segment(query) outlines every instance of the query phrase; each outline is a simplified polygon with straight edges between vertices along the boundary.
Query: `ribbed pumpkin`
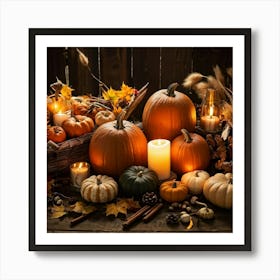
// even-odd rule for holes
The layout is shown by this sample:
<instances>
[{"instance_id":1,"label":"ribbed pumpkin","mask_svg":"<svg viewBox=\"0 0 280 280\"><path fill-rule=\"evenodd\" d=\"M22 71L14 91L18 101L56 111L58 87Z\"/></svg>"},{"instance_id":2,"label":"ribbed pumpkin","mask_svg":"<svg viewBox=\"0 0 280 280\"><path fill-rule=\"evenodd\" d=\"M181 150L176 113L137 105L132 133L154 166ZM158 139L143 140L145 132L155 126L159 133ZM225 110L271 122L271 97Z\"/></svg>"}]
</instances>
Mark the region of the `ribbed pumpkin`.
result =
<instances>
[{"instance_id":1,"label":"ribbed pumpkin","mask_svg":"<svg viewBox=\"0 0 280 280\"><path fill-rule=\"evenodd\" d=\"M117 196L118 192L118 185L116 181L112 178L108 176L104 175L96 175L98 176L93 175L82 182L81 188L80 192L83 199L90 202L99 203L103 203L108 202L112 200Z\"/></svg>"},{"instance_id":2,"label":"ribbed pumpkin","mask_svg":"<svg viewBox=\"0 0 280 280\"><path fill-rule=\"evenodd\" d=\"M190 98L184 94L174 90L178 85L177 83L173 83L166 89L162 89L154 93L148 100L145 105L143 112L143 128L148 140L157 139L165 139L172 140L179 135L182 128L186 128L190 131L194 131L195 126L196 122L196 110L194 105Z\"/></svg>"},{"instance_id":3,"label":"ribbed pumpkin","mask_svg":"<svg viewBox=\"0 0 280 280\"><path fill-rule=\"evenodd\" d=\"M160 185L160 196L165 200L169 202L179 202L185 200L188 194L188 190L187 186L180 181L173 180L164 182Z\"/></svg>"},{"instance_id":4,"label":"ribbed pumpkin","mask_svg":"<svg viewBox=\"0 0 280 280\"><path fill-rule=\"evenodd\" d=\"M195 171L188 172L183 175L181 179L182 182L187 185L188 189L189 189L190 193L195 194L199 194L203 192L203 187L205 182L210 176L208 172L201 170L193 170Z\"/></svg>"},{"instance_id":5,"label":"ribbed pumpkin","mask_svg":"<svg viewBox=\"0 0 280 280\"><path fill-rule=\"evenodd\" d=\"M66 131L67 135L71 138L78 137L92 131L94 127L94 121L90 118L86 116L79 115L75 115L70 118L64 121L62 124L63 129Z\"/></svg>"},{"instance_id":6,"label":"ribbed pumpkin","mask_svg":"<svg viewBox=\"0 0 280 280\"><path fill-rule=\"evenodd\" d=\"M117 118L115 118L115 114L112 112L108 110L106 110L98 112L95 116L95 123L99 126L107 122L113 121Z\"/></svg>"},{"instance_id":7,"label":"ribbed pumpkin","mask_svg":"<svg viewBox=\"0 0 280 280\"><path fill-rule=\"evenodd\" d=\"M159 182L157 174L153 171L143 166L131 166L123 172L119 179L119 185L125 195L131 197L139 197L145 193L148 192L153 192L157 191L159 186Z\"/></svg>"},{"instance_id":8,"label":"ribbed pumpkin","mask_svg":"<svg viewBox=\"0 0 280 280\"><path fill-rule=\"evenodd\" d=\"M52 126L47 128L47 140L51 140L57 143L60 143L66 140L66 134L63 128L59 126Z\"/></svg>"},{"instance_id":9,"label":"ribbed pumpkin","mask_svg":"<svg viewBox=\"0 0 280 280\"><path fill-rule=\"evenodd\" d=\"M178 136L172 141L171 146L171 163L172 169L175 173L180 174L184 174L184 173L199 169L205 169L208 167L210 159L210 154L209 147L205 139L201 136L197 134L193 133L189 133L186 129L181 129L182 135Z\"/></svg>"},{"instance_id":10,"label":"ribbed pumpkin","mask_svg":"<svg viewBox=\"0 0 280 280\"><path fill-rule=\"evenodd\" d=\"M203 194L207 200L208 200L215 205L224 208L228 209L232 208L232 196L233 190L232 177L232 173L228 173L224 174L220 173L216 173L216 174L208 179L207 180L204 184L203 190Z\"/></svg>"},{"instance_id":11,"label":"ribbed pumpkin","mask_svg":"<svg viewBox=\"0 0 280 280\"><path fill-rule=\"evenodd\" d=\"M124 170L133 165L138 165L147 166L147 140L140 128L128 121L123 120L124 114L121 113L116 121L108 122L98 127L92 136L89 147L89 157L94 171L100 174L105 174L111 176L120 176L124 171Z\"/></svg>"}]
</instances>

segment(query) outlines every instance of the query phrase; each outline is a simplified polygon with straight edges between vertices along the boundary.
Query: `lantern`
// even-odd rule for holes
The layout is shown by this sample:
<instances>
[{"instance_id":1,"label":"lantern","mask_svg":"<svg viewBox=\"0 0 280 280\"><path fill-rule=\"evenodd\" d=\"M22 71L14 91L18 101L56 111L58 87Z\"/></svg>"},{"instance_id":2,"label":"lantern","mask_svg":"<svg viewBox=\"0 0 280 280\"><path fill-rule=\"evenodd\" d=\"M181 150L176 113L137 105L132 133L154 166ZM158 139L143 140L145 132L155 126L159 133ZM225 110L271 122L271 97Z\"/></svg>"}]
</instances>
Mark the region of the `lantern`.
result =
<instances>
[{"instance_id":1,"label":"lantern","mask_svg":"<svg viewBox=\"0 0 280 280\"><path fill-rule=\"evenodd\" d=\"M200 124L201 128L205 130L206 132L213 133L218 131L219 130L220 118L220 100L218 95L217 95L215 90L211 88L209 88L204 99L202 103L201 112Z\"/></svg>"}]
</instances>

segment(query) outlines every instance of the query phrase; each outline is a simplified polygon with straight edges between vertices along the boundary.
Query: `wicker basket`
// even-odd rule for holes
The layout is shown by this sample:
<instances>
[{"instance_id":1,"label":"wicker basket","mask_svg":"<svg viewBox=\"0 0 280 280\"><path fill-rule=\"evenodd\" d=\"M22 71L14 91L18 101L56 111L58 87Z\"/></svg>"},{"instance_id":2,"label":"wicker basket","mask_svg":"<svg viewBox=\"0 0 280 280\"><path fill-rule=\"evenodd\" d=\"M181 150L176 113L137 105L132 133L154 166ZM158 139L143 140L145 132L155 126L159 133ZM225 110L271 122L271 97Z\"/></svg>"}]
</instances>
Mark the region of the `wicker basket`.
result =
<instances>
[{"instance_id":1,"label":"wicker basket","mask_svg":"<svg viewBox=\"0 0 280 280\"><path fill-rule=\"evenodd\" d=\"M84 161L89 162L89 145L91 137L94 132L89 133L79 137L70 139L65 141L58 145L56 149L48 145L47 152L47 171L49 175L57 173L65 173L69 172L69 168L71 164L75 162Z\"/></svg>"},{"instance_id":2,"label":"wicker basket","mask_svg":"<svg viewBox=\"0 0 280 280\"><path fill-rule=\"evenodd\" d=\"M57 173L69 173L70 165L73 163L83 161L89 162L89 146L90 140L92 135L96 129L96 128L90 133L83 135L79 137L70 139L59 144L51 143L54 145L48 145L47 152L47 169L48 175L53 175ZM124 119L128 119L143 99L147 92L149 82L138 91L138 95L137 97L125 112Z\"/></svg>"}]
</instances>

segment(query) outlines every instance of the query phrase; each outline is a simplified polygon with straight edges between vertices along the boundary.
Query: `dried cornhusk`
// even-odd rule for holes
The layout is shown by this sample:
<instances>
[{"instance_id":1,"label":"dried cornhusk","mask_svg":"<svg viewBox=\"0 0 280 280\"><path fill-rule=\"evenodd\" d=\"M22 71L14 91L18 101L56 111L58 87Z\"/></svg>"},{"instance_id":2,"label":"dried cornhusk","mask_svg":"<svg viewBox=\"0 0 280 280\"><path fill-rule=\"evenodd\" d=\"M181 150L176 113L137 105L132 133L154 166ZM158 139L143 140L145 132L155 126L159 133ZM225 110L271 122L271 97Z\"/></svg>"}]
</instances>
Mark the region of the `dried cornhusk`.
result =
<instances>
[{"instance_id":1,"label":"dried cornhusk","mask_svg":"<svg viewBox=\"0 0 280 280\"><path fill-rule=\"evenodd\" d=\"M88 57L82 52L77 48L76 49L79 55L79 59L81 64L86 67L88 67L89 63Z\"/></svg>"},{"instance_id":2,"label":"dried cornhusk","mask_svg":"<svg viewBox=\"0 0 280 280\"><path fill-rule=\"evenodd\" d=\"M195 85L201 81L205 76L204 77L201 73L195 72L194 72L190 74L184 79L183 84L183 86L188 89L190 89Z\"/></svg>"}]
</instances>

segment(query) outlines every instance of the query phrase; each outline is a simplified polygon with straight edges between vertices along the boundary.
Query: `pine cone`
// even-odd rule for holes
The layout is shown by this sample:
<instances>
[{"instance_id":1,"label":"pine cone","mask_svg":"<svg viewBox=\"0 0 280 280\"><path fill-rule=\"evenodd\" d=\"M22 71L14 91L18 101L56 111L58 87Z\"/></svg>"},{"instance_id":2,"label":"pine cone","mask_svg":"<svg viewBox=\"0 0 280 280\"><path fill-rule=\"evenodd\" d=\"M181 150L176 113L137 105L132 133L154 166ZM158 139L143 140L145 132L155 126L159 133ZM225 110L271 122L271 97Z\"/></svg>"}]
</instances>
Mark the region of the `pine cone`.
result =
<instances>
[{"instance_id":1,"label":"pine cone","mask_svg":"<svg viewBox=\"0 0 280 280\"><path fill-rule=\"evenodd\" d=\"M179 222L179 215L172 213L173 214L168 214L166 217L166 223L169 224L178 224Z\"/></svg>"},{"instance_id":2,"label":"pine cone","mask_svg":"<svg viewBox=\"0 0 280 280\"><path fill-rule=\"evenodd\" d=\"M154 205L158 202L158 198L156 194L153 192L145 192L147 193L143 194L142 199L143 204L152 206Z\"/></svg>"}]
</instances>

